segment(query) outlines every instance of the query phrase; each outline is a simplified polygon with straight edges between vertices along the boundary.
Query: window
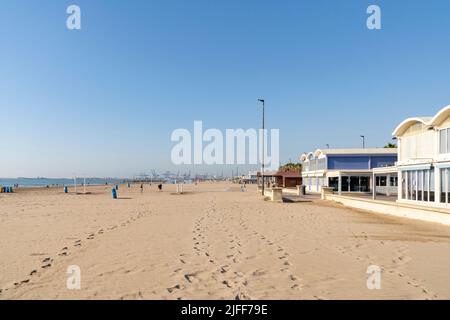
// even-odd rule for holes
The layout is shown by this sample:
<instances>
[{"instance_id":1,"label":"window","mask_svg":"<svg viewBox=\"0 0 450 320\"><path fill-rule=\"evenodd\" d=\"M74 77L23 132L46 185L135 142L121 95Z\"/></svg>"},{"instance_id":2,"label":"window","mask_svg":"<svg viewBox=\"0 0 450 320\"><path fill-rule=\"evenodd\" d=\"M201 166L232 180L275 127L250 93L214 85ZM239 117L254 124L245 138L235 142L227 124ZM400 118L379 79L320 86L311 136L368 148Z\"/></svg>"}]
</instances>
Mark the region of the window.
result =
<instances>
[{"instance_id":1,"label":"window","mask_svg":"<svg viewBox=\"0 0 450 320\"><path fill-rule=\"evenodd\" d=\"M417 199L418 201L422 201L423 197L423 176L424 172L423 170L419 170L418 172L417 170L417 176L418 192Z\"/></svg>"},{"instance_id":2,"label":"window","mask_svg":"<svg viewBox=\"0 0 450 320\"><path fill-rule=\"evenodd\" d=\"M333 178L329 178L328 183L328 184L330 188L333 188L333 191L338 191L338 178L336 177L331 177Z\"/></svg>"},{"instance_id":3,"label":"window","mask_svg":"<svg viewBox=\"0 0 450 320\"><path fill-rule=\"evenodd\" d=\"M326 169L326 158L320 158L322 159L318 159L318 165L317 170L322 170Z\"/></svg>"},{"instance_id":4,"label":"window","mask_svg":"<svg viewBox=\"0 0 450 320\"><path fill-rule=\"evenodd\" d=\"M398 177L390 177L390 186L393 187L397 187L398 185Z\"/></svg>"},{"instance_id":5,"label":"window","mask_svg":"<svg viewBox=\"0 0 450 320\"><path fill-rule=\"evenodd\" d=\"M434 168L427 170L419 170L401 171L401 199L416 201L422 201L433 202L435 198L434 179ZM441 194L439 197L440 201L444 203L450 203L450 169L442 169L438 172L441 176Z\"/></svg>"},{"instance_id":6,"label":"window","mask_svg":"<svg viewBox=\"0 0 450 320\"><path fill-rule=\"evenodd\" d=\"M324 186L324 179L325 178L321 177L319 179L319 186Z\"/></svg>"},{"instance_id":7,"label":"window","mask_svg":"<svg viewBox=\"0 0 450 320\"><path fill-rule=\"evenodd\" d=\"M417 200L417 171L412 171L412 200Z\"/></svg>"},{"instance_id":8,"label":"window","mask_svg":"<svg viewBox=\"0 0 450 320\"><path fill-rule=\"evenodd\" d=\"M350 181L350 177L346 176L342 176L341 179L341 191L346 192L350 191L349 189Z\"/></svg>"},{"instance_id":9,"label":"window","mask_svg":"<svg viewBox=\"0 0 450 320\"><path fill-rule=\"evenodd\" d=\"M447 169L440 169L440 202L442 203L446 203L447 201L447 194L446 196L447 190L447 184L446 180L447 173Z\"/></svg>"},{"instance_id":10,"label":"window","mask_svg":"<svg viewBox=\"0 0 450 320\"><path fill-rule=\"evenodd\" d=\"M446 171L446 179L447 177L446 184L446 192L447 198L446 196L447 203L450 203L450 169L445 169Z\"/></svg>"},{"instance_id":11,"label":"window","mask_svg":"<svg viewBox=\"0 0 450 320\"><path fill-rule=\"evenodd\" d=\"M430 188L429 201L433 202L434 200L435 202L435 171L433 167L429 172L430 176Z\"/></svg>"},{"instance_id":12,"label":"window","mask_svg":"<svg viewBox=\"0 0 450 320\"><path fill-rule=\"evenodd\" d=\"M407 177L408 185L408 194L407 199L410 200L415 200L415 196L413 199L413 187L414 189L413 180L413 171L408 171L408 179Z\"/></svg>"},{"instance_id":13,"label":"window","mask_svg":"<svg viewBox=\"0 0 450 320\"><path fill-rule=\"evenodd\" d=\"M440 154L450 153L450 128L446 128L448 129L443 129L439 131L439 150Z\"/></svg>"},{"instance_id":14,"label":"window","mask_svg":"<svg viewBox=\"0 0 450 320\"><path fill-rule=\"evenodd\" d=\"M446 150L446 153L450 153L450 128L449 128L445 130L446 132L446 139L447 143L446 148L447 146Z\"/></svg>"},{"instance_id":15,"label":"window","mask_svg":"<svg viewBox=\"0 0 450 320\"><path fill-rule=\"evenodd\" d=\"M447 153L447 142L446 140L447 136L447 132L444 128L444 130L440 130L440 153L442 154Z\"/></svg>"},{"instance_id":16,"label":"window","mask_svg":"<svg viewBox=\"0 0 450 320\"><path fill-rule=\"evenodd\" d=\"M402 176L402 199L408 199L407 194L407 189L406 191L407 183L406 178L408 173L407 171L403 171L401 172Z\"/></svg>"},{"instance_id":17,"label":"window","mask_svg":"<svg viewBox=\"0 0 450 320\"><path fill-rule=\"evenodd\" d=\"M376 186L387 186L387 177L385 176L377 176L376 179Z\"/></svg>"}]
</instances>

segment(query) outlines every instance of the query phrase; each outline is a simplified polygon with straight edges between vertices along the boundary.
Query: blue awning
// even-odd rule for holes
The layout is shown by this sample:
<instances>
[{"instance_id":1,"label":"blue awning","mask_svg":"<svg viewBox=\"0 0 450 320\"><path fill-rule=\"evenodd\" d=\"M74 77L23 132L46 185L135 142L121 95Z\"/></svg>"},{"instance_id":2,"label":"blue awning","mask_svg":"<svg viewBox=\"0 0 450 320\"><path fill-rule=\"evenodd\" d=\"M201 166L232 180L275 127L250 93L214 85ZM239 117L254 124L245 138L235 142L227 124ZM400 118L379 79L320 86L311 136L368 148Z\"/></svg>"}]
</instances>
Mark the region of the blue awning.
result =
<instances>
[{"instance_id":1,"label":"blue awning","mask_svg":"<svg viewBox=\"0 0 450 320\"><path fill-rule=\"evenodd\" d=\"M435 164L436 168L450 168L450 162L445 162L447 163L437 163Z\"/></svg>"},{"instance_id":2,"label":"blue awning","mask_svg":"<svg viewBox=\"0 0 450 320\"><path fill-rule=\"evenodd\" d=\"M399 167L399 170L401 171L405 171L422 170L429 170L431 168L431 164L416 164L418 165L403 166ZM449 162L449 166L450 168L450 164Z\"/></svg>"}]
</instances>

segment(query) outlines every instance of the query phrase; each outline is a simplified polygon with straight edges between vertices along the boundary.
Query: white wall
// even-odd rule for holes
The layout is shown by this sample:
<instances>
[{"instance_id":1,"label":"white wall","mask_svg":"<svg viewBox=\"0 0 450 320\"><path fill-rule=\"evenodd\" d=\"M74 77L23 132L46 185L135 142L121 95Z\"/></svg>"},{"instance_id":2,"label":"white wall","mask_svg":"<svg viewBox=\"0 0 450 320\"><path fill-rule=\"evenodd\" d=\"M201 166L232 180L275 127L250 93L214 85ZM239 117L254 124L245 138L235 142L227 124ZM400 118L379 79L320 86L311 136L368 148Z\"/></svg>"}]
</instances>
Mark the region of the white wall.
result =
<instances>
[{"instance_id":1,"label":"white wall","mask_svg":"<svg viewBox=\"0 0 450 320\"><path fill-rule=\"evenodd\" d=\"M436 156L435 151L436 136L437 132L433 130L427 130L424 125L422 129L415 132L407 132L404 136L400 138L401 143L399 145L399 162L403 162L409 160L420 159L433 158Z\"/></svg>"}]
</instances>

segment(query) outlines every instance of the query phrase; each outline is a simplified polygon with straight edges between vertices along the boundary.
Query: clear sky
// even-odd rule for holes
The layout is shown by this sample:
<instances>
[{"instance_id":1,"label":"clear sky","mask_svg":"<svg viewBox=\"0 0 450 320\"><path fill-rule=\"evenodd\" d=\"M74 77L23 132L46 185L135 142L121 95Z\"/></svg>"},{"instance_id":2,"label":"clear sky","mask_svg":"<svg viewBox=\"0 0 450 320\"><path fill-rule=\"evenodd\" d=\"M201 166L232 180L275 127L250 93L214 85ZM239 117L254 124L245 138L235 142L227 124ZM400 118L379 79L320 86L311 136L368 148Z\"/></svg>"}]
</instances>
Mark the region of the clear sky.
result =
<instances>
[{"instance_id":1,"label":"clear sky","mask_svg":"<svg viewBox=\"0 0 450 320\"><path fill-rule=\"evenodd\" d=\"M450 1L378 1L350 0L346 1L178 0L142 1L108 0L42 0L38 1L2 0L0 9L0 177L34 176L69 177L74 174L96 176L128 176L152 170L178 170L171 164L170 151L174 144L169 138L175 128L193 128L193 120L202 120L206 128L259 128L261 114L256 99L262 96L267 100L267 127L280 129L281 161L296 160L302 152L325 147L360 147L360 134L365 134L367 146L379 147L391 141L391 134L397 124L409 116L433 115L442 107L450 104ZM82 29L70 31L66 27L66 8L72 4L80 5L82 14ZM368 30L366 8L371 4L380 5L382 14L382 30ZM216 172L217 168L203 167L195 170ZM224 167L225 173L233 167Z\"/></svg>"}]
</instances>

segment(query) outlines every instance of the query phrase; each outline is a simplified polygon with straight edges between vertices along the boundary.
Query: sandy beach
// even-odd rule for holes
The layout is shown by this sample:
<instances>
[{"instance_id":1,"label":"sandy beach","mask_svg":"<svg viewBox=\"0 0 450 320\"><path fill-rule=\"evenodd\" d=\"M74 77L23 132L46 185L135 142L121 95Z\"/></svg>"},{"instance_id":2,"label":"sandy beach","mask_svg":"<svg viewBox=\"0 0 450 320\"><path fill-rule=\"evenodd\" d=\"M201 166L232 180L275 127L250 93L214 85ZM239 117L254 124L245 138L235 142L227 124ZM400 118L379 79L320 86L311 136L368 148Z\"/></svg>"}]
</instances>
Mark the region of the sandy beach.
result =
<instances>
[{"instance_id":1,"label":"sandy beach","mask_svg":"<svg viewBox=\"0 0 450 320\"><path fill-rule=\"evenodd\" d=\"M203 183L196 186L186 184L183 195L175 194L175 185L164 185L164 192L158 192L155 185L145 187L142 194L138 185L119 187L119 199L113 201L109 186L88 187L89 194L64 194L62 189L33 189L0 195L0 299L450 299L450 228L435 224L358 211L318 200L299 203L273 203L264 201L251 185L246 192L240 192L238 185L223 183ZM81 290L69 290L66 285L67 268L73 264L81 269ZM367 268L371 265L381 266L381 290L367 289Z\"/></svg>"}]
</instances>

